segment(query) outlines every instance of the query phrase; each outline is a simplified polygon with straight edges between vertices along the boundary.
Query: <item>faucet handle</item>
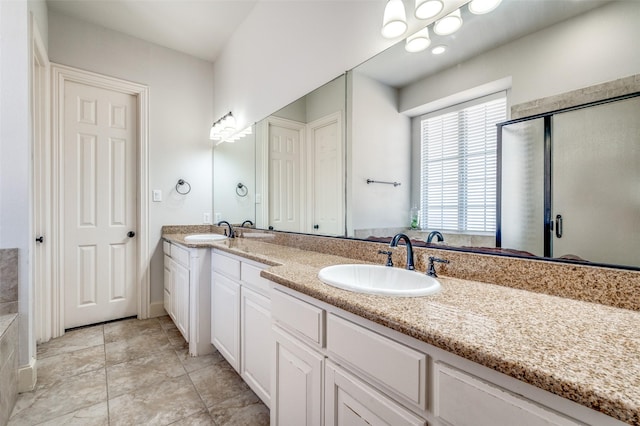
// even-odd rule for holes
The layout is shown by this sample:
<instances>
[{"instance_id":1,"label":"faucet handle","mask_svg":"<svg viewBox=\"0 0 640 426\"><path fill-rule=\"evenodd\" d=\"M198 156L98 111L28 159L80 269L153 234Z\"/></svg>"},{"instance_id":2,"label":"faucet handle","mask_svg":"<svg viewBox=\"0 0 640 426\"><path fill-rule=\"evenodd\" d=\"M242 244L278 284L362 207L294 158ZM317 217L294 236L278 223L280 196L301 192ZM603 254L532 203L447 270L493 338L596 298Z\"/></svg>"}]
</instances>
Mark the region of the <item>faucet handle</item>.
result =
<instances>
[{"instance_id":1,"label":"faucet handle","mask_svg":"<svg viewBox=\"0 0 640 426\"><path fill-rule=\"evenodd\" d=\"M443 263L447 264L451 262L450 261L445 259L438 258L433 256L429 256L428 259L428 267L426 273L426 275L431 276L435 278L437 277L436 268L435 270L434 262Z\"/></svg>"},{"instance_id":2,"label":"faucet handle","mask_svg":"<svg viewBox=\"0 0 640 426\"><path fill-rule=\"evenodd\" d=\"M378 253L387 255L387 261L385 266L389 267L393 267L392 256L393 252L391 251L389 251L379 250Z\"/></svg>"}]
</instances>

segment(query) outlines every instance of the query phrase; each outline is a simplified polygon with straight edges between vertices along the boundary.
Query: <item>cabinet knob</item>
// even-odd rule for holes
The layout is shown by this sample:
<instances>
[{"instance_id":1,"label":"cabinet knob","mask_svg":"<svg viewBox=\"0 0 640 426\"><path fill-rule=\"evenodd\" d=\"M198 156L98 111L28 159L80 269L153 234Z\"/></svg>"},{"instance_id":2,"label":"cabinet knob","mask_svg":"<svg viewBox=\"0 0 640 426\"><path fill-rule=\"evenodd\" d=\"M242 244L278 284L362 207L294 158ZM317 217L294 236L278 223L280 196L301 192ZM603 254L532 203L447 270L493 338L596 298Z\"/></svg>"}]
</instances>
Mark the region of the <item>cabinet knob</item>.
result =
<instances>
[{"instance_id":1,"label":"cabinet knob","mask_svg":"<svg viewBox=\"0 0 640 426\"><path fill-rule=\"evenodd\" d=\"M128 237L131 238L135 237L135 235L136 235L134 231L129 231L127 234Z\"/></svg>"}]
</instances>

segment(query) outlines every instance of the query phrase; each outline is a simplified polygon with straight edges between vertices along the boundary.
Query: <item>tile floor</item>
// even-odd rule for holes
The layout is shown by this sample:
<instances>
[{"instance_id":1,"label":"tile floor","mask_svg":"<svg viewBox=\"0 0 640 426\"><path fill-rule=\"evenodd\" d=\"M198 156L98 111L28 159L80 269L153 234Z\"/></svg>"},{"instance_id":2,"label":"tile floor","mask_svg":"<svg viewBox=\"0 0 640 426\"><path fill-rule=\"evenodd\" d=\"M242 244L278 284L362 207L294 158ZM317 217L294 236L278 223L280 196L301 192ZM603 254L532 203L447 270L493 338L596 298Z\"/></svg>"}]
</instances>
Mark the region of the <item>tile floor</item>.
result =
<instances>
[{"instance_id":1,"label":"tile floor","mask_svg":"<svg viewBox=\"0 0 640 426\"><path fill-rule=\"evenodd\" d=\"M197 357L189 357L186 343L169 316L146 320L131 319L69 331L63 336L38 346L37 355L38 380L35 391L20 394L8 425L219 425L269 425L269 411L219 353Z\"/></svg>"}]
</instances>

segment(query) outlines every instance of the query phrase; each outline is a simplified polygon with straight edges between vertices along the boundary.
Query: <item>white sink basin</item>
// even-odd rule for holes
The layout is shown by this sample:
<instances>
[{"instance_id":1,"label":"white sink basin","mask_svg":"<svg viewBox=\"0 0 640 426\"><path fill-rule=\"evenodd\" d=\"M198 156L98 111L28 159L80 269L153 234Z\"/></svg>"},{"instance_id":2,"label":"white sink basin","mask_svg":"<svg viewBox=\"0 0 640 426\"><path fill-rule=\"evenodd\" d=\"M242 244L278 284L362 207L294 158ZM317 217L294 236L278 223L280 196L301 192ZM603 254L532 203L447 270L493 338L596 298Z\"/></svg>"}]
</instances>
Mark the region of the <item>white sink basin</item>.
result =
<instances>
[{"instance_id":1,"label":"white sink basin","mask_svg":"<svg viewBox=\"0 0 640 426\"><path fill-rule=\"evenodd\" d=\"M199 234L189 235L184 238L185 242L209 242L220 241L228 238L227 236L219 234L215 234Z\"/></svg>"},{"instance_id":2,"label":"white sink basin","mask_svg":"<svg viewBox=\"0 0 640 426\"><path fill-rule=\"evenodd\" d=\"M397 268L378 265L356 264L328 266L320 270L318 276L321 281L332 286L355 292L383 295L409 297L422 296L434 294L440 290L441 286L438 280L423 273Z\"/></svg>"}]
</instances>

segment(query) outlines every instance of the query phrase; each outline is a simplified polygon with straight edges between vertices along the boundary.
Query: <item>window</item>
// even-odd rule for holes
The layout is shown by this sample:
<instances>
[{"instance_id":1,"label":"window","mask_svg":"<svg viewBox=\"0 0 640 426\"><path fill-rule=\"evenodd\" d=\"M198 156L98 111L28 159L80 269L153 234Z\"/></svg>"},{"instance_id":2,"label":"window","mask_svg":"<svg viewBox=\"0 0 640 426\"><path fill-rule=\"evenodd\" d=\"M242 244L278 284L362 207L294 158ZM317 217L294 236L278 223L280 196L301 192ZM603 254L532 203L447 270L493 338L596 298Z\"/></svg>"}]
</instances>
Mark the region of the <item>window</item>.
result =
<instances>
[{"instance_id":1,"label":"window","mask_svg":"<svg viewBox=\"0 0 640 426\"><path fill-rule=\"evenodd\" d=\"M422 227L426 229L460 232L492 233L496 228L496 192L497 138L496 123L506 120L506 98L503 92L451 109L430 114L420 119L421 137L421 185L420 194Z\"/></svg>"}]
</instances>

